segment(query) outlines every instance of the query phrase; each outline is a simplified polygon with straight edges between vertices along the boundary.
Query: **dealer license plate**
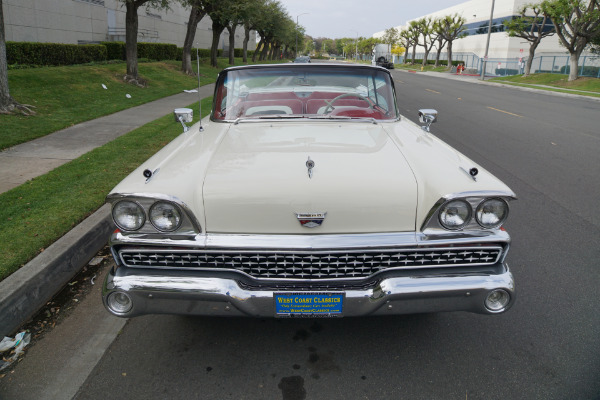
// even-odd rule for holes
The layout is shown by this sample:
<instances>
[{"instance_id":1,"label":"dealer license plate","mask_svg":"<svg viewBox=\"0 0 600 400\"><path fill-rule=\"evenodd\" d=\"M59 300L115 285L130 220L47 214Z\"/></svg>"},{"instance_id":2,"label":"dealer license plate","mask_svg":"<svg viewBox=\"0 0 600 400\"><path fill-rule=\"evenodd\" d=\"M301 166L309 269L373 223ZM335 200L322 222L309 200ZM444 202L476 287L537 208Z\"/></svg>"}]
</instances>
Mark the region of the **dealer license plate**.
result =
<instances>
[{"instance_id":1,"label":"dealer license plate","mask_svg":"<svg viewBox=\"0 0 600 400\"><path fill-rule=\"evenodd\" d=\"M337 317L342 316L344 297L344 293L340 292L335 292L331 293L275 293L274 295L276 316L285 317Z\"/></svg>"}]
</instances>

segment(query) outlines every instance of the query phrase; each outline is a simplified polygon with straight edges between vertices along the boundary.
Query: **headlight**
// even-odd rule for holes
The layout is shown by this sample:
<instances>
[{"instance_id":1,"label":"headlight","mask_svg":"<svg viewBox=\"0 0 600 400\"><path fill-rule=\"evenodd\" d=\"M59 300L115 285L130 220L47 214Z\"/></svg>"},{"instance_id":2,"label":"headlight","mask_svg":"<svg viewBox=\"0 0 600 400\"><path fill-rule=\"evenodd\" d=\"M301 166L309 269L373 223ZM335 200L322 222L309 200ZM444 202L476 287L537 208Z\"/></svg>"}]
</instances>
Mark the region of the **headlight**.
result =
<instances>
[{"instance_id":1,"label":"headlight","mask_svg":"<svg viewBox=\"0 0 600 400\"><path fill-rule=\"evenodd\" d=\"M149 215L150 221L154 227L160 231L170 232L179 228L182 222L181 213L178 208L178 207L171 203L160 201L155 203L154 203L150 209Z\"/></svg>"},{"instance_id":2,"label":"headlight","mask_svg":"<svg viewBox=\"0 0 600 400\"><path fill-rule=\"evenodd\" d=\"M442 206L439 213L439 221L444 228L451 230L457 230L463 228L471 221L472 209L469 203L464 200L452 200Z\"/></svg>"},{"instance_id":3,"label":"headlight","mask_svg":"<svg viewBox=\"0 0 600 400\"><path fill-rule=\"evenodd\" d=\"M496 228L502 225L508 216L508 205L504 200L497 198L493 198L484 201L477 206L476 215L476 221L483 227L489 229Z\"/></svg>"},{"instance_id":4,"label":"headlight","mask_svg":"<svg viewBox=\"0 0 600 400\"><path fill-rule=\"evenodd\" d=\"M113 218L117 226L121 229L127 231L134 231L139 229L144 225L146 217L143 209L140 205L132 201L124 200L114 204L112 211Z\"/></svg>"}]
</instances>

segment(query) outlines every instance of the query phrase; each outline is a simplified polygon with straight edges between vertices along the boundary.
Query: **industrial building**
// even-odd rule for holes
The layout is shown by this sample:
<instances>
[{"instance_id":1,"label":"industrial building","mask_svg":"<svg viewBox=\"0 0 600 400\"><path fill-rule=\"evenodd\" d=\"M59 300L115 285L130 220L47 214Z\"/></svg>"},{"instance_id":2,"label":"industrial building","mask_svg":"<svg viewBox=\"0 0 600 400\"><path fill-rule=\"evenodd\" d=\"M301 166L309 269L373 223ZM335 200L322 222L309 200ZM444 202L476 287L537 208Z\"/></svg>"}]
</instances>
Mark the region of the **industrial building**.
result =
<instances>
[{"instance_id":1,"label":"industrial building","mask_svg":"<svg viewBox=\"0 0 600 400\"><path fill-rule=\"evenodd\" d=\"M118 0L3 0L6 41L79 44L94 43L105 41L125 41L125 4ZM190 9L182 7L178 2L171 2L169 10L147 8L143 6L138 9L139 26L138 33L138 42L174 43L181 48L185 38ZM195 47L210 48L212 41L212 22L206 15L198 25L195 38ZM243 44L244 28L238 27L236 33L235 48L241 48ZM221 36L220 49L228 49L228 34L226 30ZM255 35L253 31L248 45L250 51L256 47Z\"/></svg>"},{"instance_id":2,"label":"industrial building","mask_svg":"<svg viewBox=\"0 0 600 400\"><path fill-rule=\"evenodd\" d=\"M480 70L485 55L489 24L492 8L492 3L494 3L486 73L497 74L520 70L519 63L528 57L530 43L524 39L516 37L509 37L504 25L503 21L520 15L522 7L533 2L529 0L470 0L451 7L410 20L405 25L394 27L399 30L407 29L411 21L429 17L434 18L440 18L457 14L466 20L466 37L453 41L453 60L462 60L468 68ZM543 39L537 48L531 72L541 71L546 72L562 72L568 66L569 54L567 50L559 44L558 35L552 35ZM598 58L585 53L580 60L580 67L587 65L600 66ZM422 58L423 52L422 47L417 47L417 58ZM384 31L374 33L373 37L383 37ZM441 59L446 59L446 50L441 53ZM435 49L430 58L435 58ZM548 30L552 26L549 21ZM408 57L412 55L408 50Z\"/></svg>"}]
</instances>

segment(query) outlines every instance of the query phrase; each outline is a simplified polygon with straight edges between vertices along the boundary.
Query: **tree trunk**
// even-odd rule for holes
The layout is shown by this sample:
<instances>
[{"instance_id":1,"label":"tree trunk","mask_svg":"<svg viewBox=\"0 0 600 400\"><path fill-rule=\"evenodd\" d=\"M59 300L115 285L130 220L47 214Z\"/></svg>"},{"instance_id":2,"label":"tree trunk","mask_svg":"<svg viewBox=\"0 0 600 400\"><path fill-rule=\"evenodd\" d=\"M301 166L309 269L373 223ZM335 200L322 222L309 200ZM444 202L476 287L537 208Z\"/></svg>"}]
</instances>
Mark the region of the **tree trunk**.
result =
<instances>
[{"instance_id":1,"label":"tree trunk","mask_svg":"<svg viewBox=\"0 0 600 400\"><path fill-rule=\"evenodd\" d=\"M570 54L570 59L569 61L570 69L568 81L574 81L578 79L578 66L579 54L575 52Z\"/></svg>"},{"instance_id":2,"label":"tree trunk","mask_svg":"<svg viewBox=\"0 0 600 400\"><path fill-rule=\"evenodd\" d=\"M260 57L260 61L262 61L266 60L266 59L270 45L270 42L267 40L266 39L262 49Z\"/></svg>"},{"instance_id":3,"label":"tree trunk","mask_svg":"<svg viewBox=\"0 0 600 400\"><path fill-rule=\"evenodd\" d=\"M243 62L246 63L247 63L247 50L250 34L250 30L248 26L246 25L244 26L245 34L243 44Z\"/></svg>"},{"instance_id":4,"label":"tree trunk","mask_svg":"<svg viewBox=\"0 0 600 400\"><path fill-rule=\"evenodd\" d=\"M193 73L191 62L191 51L193 47L193 44L198 23L201 21L205 14L200 8L193 4L189 17L186 35L184 42L183 48L182 63L182 71L188 75L192 75Z\"/></svg>"},{"instance_id":5,"label":"tree trunk","mask_svg":"<svg viewBox=\"0 0 600 400\"><path fill-rule=\"evenodd\" d=\"M137 12L138 6L132 2L126 2L126 57L127 79L130 80L137 80L138 78L137 42L138 24L138 17Z\"/></svg>"},{"instance_id":6,"label":"tree trunk","mask_svg":"<svg viewBox=\"0 0 600 400\"><path fill-rule=\"evenodd\" d=\"M254 52L252 57L252 61L253 63L256 62L256 58L260 51L262 46L264 46L264 41L262 37L258 44Z\"/></svg>"},{"instance_id":7,"label":"tree trunk","mask_svg":"<svg viewBox=\"0 0 600 400\"><path fill-rule=\"evenodd\" d=\"M414 44L413 46L412 55L412 59L411 64L414 65L415 63L416 47L418 45Z\"/></svg>"},{"instance_id":8,"label":"tree trunk","mask_svg":"<svg viewBox=\"0 0 600 400\"><path fill-rule=\"evenodd\" d=\"M225 29L213 21L212 26L212 30L213 34L212 37L212 43L211 47L210 58L211 66L217 67L217 62L218 48L221 34L223 31Z\"/></svg>"},{"instance_id":9,"label":"tree trunk","mask_svg":"<svg viewBox=\"0 0 600 400\"><path fill-rule=\"evenodd\" d=\"M0 114L7 114L12 113L15 109L26 115L30 115L37 114L30 108L35 108L34 106L21 104L14 100L10 95L8 79L8 69L6 53L6 44L4 24L4 20L2 0L0 0Z\"/></svg>"},{"instance_id":10,"label":"tree trunk","mask_svg":"<svg viewBox=\"0 0 600 400\"><path fill-rule=\"evenodd\" d=\"M523 77L528 77L530 74L532 64L535 53L535 51L541 39L542 38L538 38L538 40L531 42L529 50L529 55L525 68L524 72Z\"/></svg>"},{"instance_id":11,"label":"tree trunk","mask_svg":"<svg viewBox=\"0 0 600 400\"><path fill-rule=\"evenodd\" d=\"M234 66L235 62L234 58L235 52L234 54L235 40L235 35L236 25L232 25L230 28L228 25L227 29L229 33L229 50L228 48L229 56L229 64Z\"/></svg>"},{"instance_id":12,"label":"tree trunk","mask_svg":"<svg viewBox=\"0 0 600 400\"><path fill-rule=\"evenodd\" d=\"M436 58L435 65L433 66L438 67L439 65L439 61L442 49L438 49L436 54Z\"/></svg>"},{"instance_id":13,"label":"tree trunk","mask_svg":"<svg viewBox=\"0 0 600 400\"><path fill-rule=\"evenodd\" d=\"M450 40L447 45L447 53L448 63L447 67L449 71L450 70L452 69L452 41Z\"/></svg>"},{"instance_id":14,"label":"tree trunk","mask_svg":"<svg viewBox=\"0 0 600 400\"><path fill-rule=\"evenodd\" d=\"M0 0L0 111L6 109L15 102L10 95L8 80L8 72L6 53L5 31L4 28L4 19L2 7L2 0Z\"/></svg>"}]
</instances>

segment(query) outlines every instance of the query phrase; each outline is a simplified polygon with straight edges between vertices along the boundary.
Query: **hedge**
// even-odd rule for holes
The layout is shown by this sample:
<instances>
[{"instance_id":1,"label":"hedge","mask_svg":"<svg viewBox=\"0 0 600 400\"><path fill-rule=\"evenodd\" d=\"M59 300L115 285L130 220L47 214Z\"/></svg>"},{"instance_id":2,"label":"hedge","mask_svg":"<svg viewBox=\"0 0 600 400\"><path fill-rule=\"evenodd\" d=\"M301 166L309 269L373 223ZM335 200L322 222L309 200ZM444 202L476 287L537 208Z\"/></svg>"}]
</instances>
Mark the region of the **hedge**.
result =
<instances>
[{"instance_id":1,"label":"hedge","mask_svg":"<svg viewBox=\"0 0 600 400\"><path fill-rule=\"evenodd\" d=\"M600 73L600 67L594 66L584 66L583 69L580 65L578 68L578 75L583 76L589 76L598 77ZM570 74L570 66L564 66L560 68L560 73L563 74Z\"/></svg>"},{"instance_id":2,"label":"hedge","mask_svg":"<svg viewBox=\"0 0 600 400\"><path fill-rule=\"evenodd\" d=\"M126 60L125 42L103 42L99 44L81 45L49 43L15 42L7 42L7 61L10 67L21 65L39 66L58 65L68 65L111 60ZM155 60L181 60L183 49L172 44L137 42L138 59ZM210 58L210 49L198 49L200 58ZM242 57L244 50L236 48L234 52L235 57ZM219 48L218 57L228 56ZM196 60L196 49L192 49L192 59ZM248 57L252 57L254 51L248 51Z\"/></svg>"},{"instance_id":3,"label":"hedge","mask_svg":"<svg viewBox=\"0 0 600 400\"><path fill-rule=\"evenodd\" d=\"M106 46L99 44L80 45L68 44L46 43L22 42L6 42L7 64L23 64L49 66L80 64L107 60L107 50Z\"/></svg>"}]
</instances>

